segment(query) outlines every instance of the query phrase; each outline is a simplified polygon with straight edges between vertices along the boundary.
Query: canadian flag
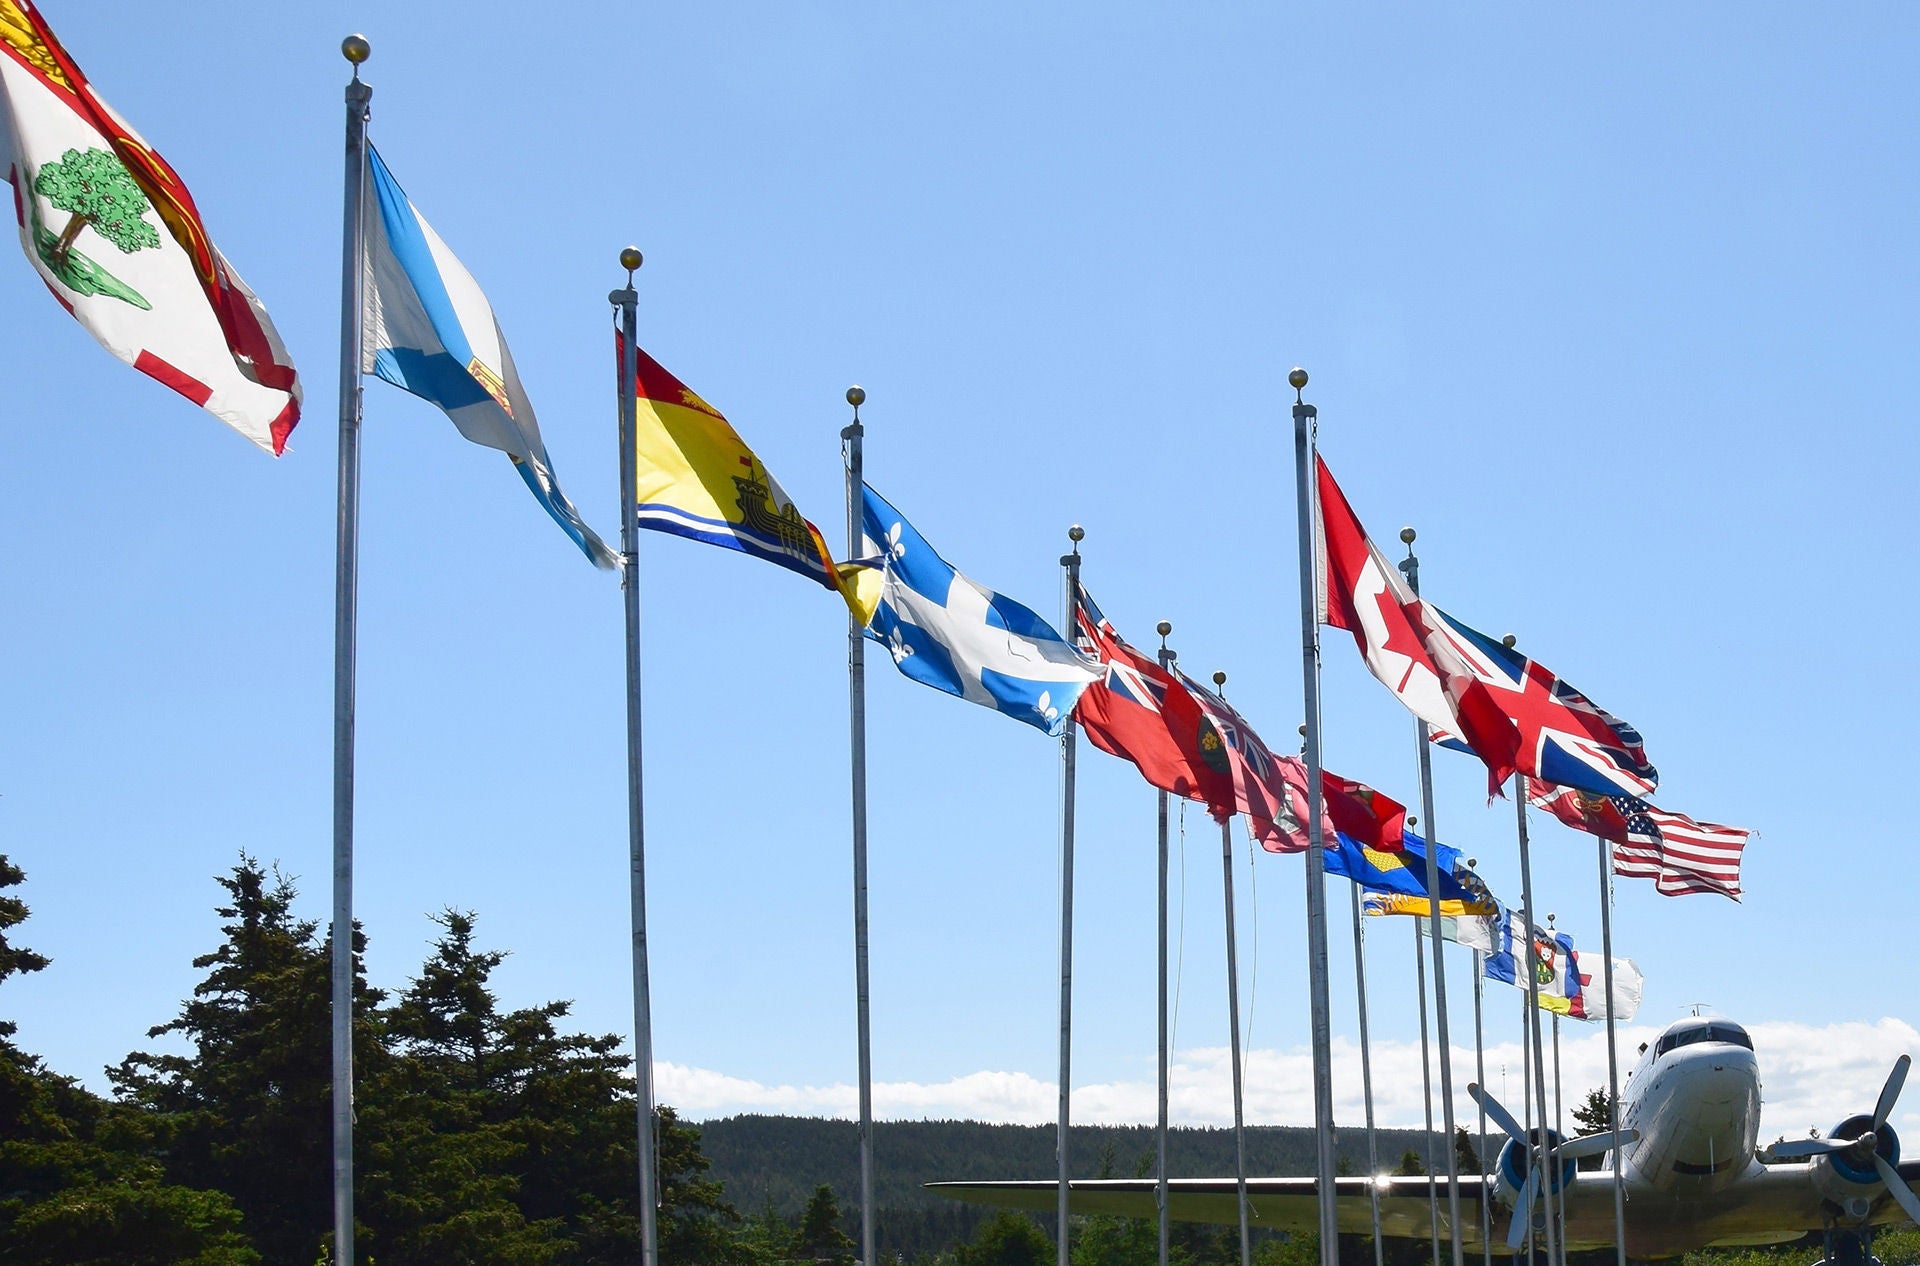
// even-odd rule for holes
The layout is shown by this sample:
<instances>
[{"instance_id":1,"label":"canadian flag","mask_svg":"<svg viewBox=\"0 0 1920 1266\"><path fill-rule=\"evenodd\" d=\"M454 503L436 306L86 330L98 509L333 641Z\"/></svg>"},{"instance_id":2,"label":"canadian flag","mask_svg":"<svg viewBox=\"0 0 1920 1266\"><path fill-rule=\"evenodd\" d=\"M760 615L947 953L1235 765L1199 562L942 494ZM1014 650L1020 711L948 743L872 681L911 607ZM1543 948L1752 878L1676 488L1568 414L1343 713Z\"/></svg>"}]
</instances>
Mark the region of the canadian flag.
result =
<instances>
[{"instance_id":1,"label":"canadian flag","mask_svg":"<svg viewBox=\"0 0 1920 1266\"><path fill-rule=\"evenodd\" d=\"M1518 730L1450 640L1440 617L1417 597L1371 541L1323 460L1316 456L1318 494L1315 517L1316 553L1319 560L1318 618L1321 623L1351 631L1369 671L1411 711L1431 726L1456 736L1486 763L1494 792L1514 773L1522 740Z\"/></svg>"}]
</instances>

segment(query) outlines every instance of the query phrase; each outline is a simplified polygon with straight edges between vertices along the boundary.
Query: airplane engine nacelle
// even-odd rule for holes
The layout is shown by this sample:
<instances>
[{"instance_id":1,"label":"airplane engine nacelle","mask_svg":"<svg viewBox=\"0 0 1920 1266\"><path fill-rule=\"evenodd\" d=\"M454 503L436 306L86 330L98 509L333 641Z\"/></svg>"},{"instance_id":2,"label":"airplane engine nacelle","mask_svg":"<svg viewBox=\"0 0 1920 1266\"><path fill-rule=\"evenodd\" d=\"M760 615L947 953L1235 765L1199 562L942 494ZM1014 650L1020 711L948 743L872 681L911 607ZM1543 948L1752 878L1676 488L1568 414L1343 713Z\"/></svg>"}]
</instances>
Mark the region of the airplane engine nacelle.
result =
<instances>
[{"instance_id":1,"label":"airplane engine nacelle","mask_svg":"<svg viewBox=\"0 0 1920 1266\"><path fill-rule=\"evenodd\" d=\"M1817 1190L1851 1216L1864 1217L1871 1203L1885 1188L1868 1155L1842 1151L1818 1156L1813 1160L1812 1177ZM1832 1140L1858 1139L1873 1130L1872 1116L1861 1114L1846 1118L1826 1136ZM1897 1165L1900 1153L1898 1136L1891 1125L1883 1125L1875 1134L1874 1152L1891 1164Z\"/></svg>"},{"instance_id":2,"label":"airplane engine nacelle","mask_svg":"<svg viewBox=\"0 0 1920 1266\"><path fill-rule=\"evenodd\" d=\"M1509 1139L1497 1157L1496 1176L1501 1194L1508 1208L1513 1206L1535 1163L1535 1148L1523 1147L1516 1139ZM1576 1172L1576 1162L1570 1158L1552 1166L1553 1172L1550 1176L1550 1191L1557 1193L1572 1183ZM1558 1132L1549 1129L1544 1132L1549 1147L1558 1146L1564 1139ZM1536 1130L1533 1134L1537 1141L1542 1131Z\"/></svg>"}]
</instances>

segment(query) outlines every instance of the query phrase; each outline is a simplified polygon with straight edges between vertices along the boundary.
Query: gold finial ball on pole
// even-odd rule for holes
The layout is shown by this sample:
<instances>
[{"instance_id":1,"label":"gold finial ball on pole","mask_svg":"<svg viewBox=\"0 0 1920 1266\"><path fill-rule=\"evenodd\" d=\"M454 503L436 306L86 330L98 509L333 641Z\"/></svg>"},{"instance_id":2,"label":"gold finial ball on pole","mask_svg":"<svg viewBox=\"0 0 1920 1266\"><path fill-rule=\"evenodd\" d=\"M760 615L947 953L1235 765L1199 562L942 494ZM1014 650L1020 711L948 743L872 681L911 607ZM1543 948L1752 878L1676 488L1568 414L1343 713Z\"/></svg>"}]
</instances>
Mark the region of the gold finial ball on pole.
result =
<instances>
[{"instance_id":1,"label":"gold finial ball on pole","mask_svg":"<svg viewBox=\"0 0 1920 1266\"><path fill-rule=\"evenodd\" d=\"M1304 722L1297 727L1297 732L1301 738L1305 738L1307 734L1307 725Z\"/></svg>"},{"instance_id":2,"label":"gold finial ball on pole","mask_svg":"<svg viewBox=\"0 0 1920 1266\"><path fill-rule=\"evenodd\" d=\"M363 35L356 33L348 36L342 41L341 50L343 57L357 67L369 59L371 52L370 43Z\"/></svg>"},{"instance_id":3,"label":"gold finial ball on pole","mask_svg":"<svg viewBox=\"0 0 1920 1266\"><path fill-rule=\"evenodd\" d=\"M1412 545L1417 538L1417 534L1414 528L1410 526L1404 526L1399 533L1399 539L1405 544Z\"/></svg>"},{"instance_id":4,"label":"gold finial ball on pole","mask_svg":"<svg viewBox=\"0 0 1920 1266\"><path fill-rule=\"evenodd\" d=\"M1084 539L1085 532L1082 526L1078 524L1074 524L1069 529L1068 535L1070 540L1077 543Z\"/></svg>"},{"instance_id":5,"label":"gold finial ball on pole","mask_svg":"<svg viewBox=\"0 0 1920 1266\"><path fill-rule=\"evenodd\" d=\"M1303 368L1295 366L1288 375L1288 384L1297 391L1303 390L1309 381L1309 375Z\"/></svg>"},{"instance_id":6,"label":"gold finial ball on pole","mask_svg":"<svg viewBox=\"0 0 1920 1266\"><path fill-rule=\"evenodd\" d=\"M1157 632L1163 639L1171 633L1173 627L1169 621L1162 620L1157 623L1156 628Z\"/></svg>"},{"instance_id":7,"label":"gold finial ball on pole","mask_svg":"<svg viewBox=\"0 0 1920 1266\"><path fill-rule=\"evenodd\" d=\"M630 245L621 250L619 254L619 262L621 267L630 273L642 267L643 261L643 254L637 247Z\"/></svg>"},{"instance_id":8,"label":"gold finial ball on pole","mask_svg":"<svg viewBox=\"0 0 1920 1266\"><path fill-rule=\"evenodd\" d=\"M1227 674L1223 671L1216 670L1212 675L1212 680L1216 687L1223 687L1227 680Z\"/></svg>"},{"instance_id":9,"label":"gold finial ball on pole","mask_svg":"<svg viewBox=\"0 0 1920 1266\"><path fill-rule=\"evenodd\" d=\"M1470 857L1467 860L1466 864L1469 869L1477 866L1477 858Z\"/></svg>"},{"instance_id":10,"label":"gold finial ball on pole","mask_svg":"<svg viewBox=\"0 0 1920 1266\"><path fill-rule=\"evenodd\" d=\"M1418 825L1418 817L1415 815L1409 815L1406 819L1406 825L1409 827L1414 827Z\"/></svg>"},{"instance_id":11,"label":"gold finial ball on pole","mask_svg":"<svg viewBox=\"0 0 1920 1266\"><path fill-rule=\"evenodd\" d=\"M866 399L866 393L862 387L856 384L850 386L845 393L845 400L856 409L863 405Z\"/></svg>"},{"instance_id":12,"label":"gold finial ball on pole","mask_svg":"<svg viewBox=\"0 0 1920 1266\"><path fill-rule=\"evenodd\" d=\"M1517 637L1510 633L1503 636L1502 641L1503 646L1510 649L1514 648L1517 644Z\"/></svg>"}]
</instances>

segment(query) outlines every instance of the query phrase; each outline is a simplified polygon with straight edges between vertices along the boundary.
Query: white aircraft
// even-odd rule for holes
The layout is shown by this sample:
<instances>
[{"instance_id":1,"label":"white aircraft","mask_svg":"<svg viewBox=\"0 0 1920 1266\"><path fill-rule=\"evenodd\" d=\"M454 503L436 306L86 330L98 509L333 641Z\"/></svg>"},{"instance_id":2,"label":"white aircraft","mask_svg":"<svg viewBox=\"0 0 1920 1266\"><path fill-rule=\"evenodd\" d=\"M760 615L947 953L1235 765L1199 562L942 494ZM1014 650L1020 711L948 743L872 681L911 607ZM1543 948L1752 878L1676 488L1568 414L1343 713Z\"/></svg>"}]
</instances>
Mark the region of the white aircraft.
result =
<instances>
[{"instance_id":1,"label":"white aircraft","mask_svg":"<svg viewBox=\"0 0 1920 1266\"><path fill-rule=\"evenodd\" d=\"M1757 1152L1761 1093L1755 1054L1745 1029L1722 1019L1688 1018L1669 1026L1644 1053L1622 1090L1620 1131L1567 1140L1544 1130L1552 1161L1551 1188L1563 1206L1569 1252L1614 1245L1613 1169L1578 1171L1577 1158L1611 1152L1623 1169L1627 1255L1636 1260L1667 1258L1701 1247L1784 1243L1824 1231L1830 1260L1838 1265L1868 1262L1874 1228L1908 1218L1920 1224L1920 1162L1900 1163L1898 1137L1888 1121L1911 1062L1905 1054L1898 1059L1872 1112L1849 1117L1823 1137L1780 1143ZM1462 1243L1480 1252L1483 1201L1498 1253L1521 1252L1530 1226L1544 1230L1545 1208L1536 1163L1542 1130L1532 1140L1508 1112L1476 1084L1469 1091L1509 1137L1489 1174L1460 1177ZM1429 1238L1428 1178L1339 1178L1338 1220L1342 1233L1371 1233L1369 1183L1377 1180L1384 1235ZM1262 1178L1248 1180L1250 1217L1255 1225L1300 1233L1318 1229L1315 1178ZM1069 1205L1077 1213L1155 1217L1154 1180L1074 1180ZM1057 1206L1057 1181L940 1182L929 1189L959 1200L1051 1212ZM1170 1216L1182 1221L1236 1223L1235 1181L1184 1179L1169 1182ZM1441 1199L1441 1236L1450 1235Z\"/></svg>"}]
</instances>

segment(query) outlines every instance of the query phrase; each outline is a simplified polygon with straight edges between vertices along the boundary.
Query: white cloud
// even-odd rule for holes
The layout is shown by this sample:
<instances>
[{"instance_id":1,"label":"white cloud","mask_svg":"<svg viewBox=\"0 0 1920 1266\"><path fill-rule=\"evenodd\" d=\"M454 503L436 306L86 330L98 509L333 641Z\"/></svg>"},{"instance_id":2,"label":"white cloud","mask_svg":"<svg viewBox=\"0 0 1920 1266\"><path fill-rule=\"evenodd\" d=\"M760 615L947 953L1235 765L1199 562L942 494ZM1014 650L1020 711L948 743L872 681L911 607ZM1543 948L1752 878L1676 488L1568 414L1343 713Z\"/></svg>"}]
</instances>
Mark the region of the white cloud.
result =
<instances>
[{"instance_id":1,"label":"white cloud","mask_svg":"<svg viewBox=\"0 0 1920 1266\"><path fill-rule=\"evenodd\" d=\"M1847 1115L1870 1110L1894 1061L1901 1053L1920 1053L1920 1030L1891 1017L1874 1022L1820 1026L1771 1021L1748 1026L1759 1056L1764 1100L1762 1139L1826 1129ZM938 1082L875 1082L875 1114L884 1119L960 1118L1039 1125L1056 1119L1055 1084L1020 1071L981 1071ZM857 1110L857 1091L850 1082L821 1086L778 1085L665 1062L656 1066L656 1094L688 1117L703 1118L746 1112L853 1117ZM1306 1047L1249 1051L1246 1069L1246 1113L1250 1124L1300 1124L1312 1121L1311 1061ZM1223 1125L1231 1122L1230 1065L1227 1047L1204 1047L1177 1052L1171 1078L1171 1116L1180 1125ZM1372 1052L1375 1115L1382 1126L1418 1127L1424 1120L1419 1044L1378 1041ZM1155 1118L1155 1087L1150 1080L1076 1085L1073 1117L1086 1123L1146 1123ZM1605 1084L1607 1070L1604 1028L1563 1022L1560 1060L1567 1111L1591 1089ZM1355 1127L1364 1120L1358 1044L1342 1037L1333 1043L1336 1121ZM1489 1047L1484 1054L1487 1085L1518 1115L1522 1110L1522 1051L1516 1042ZM1457 1122L1468 1125L1478 1119L1465 1087L1475 1078L1474 1051L1454 1045L1453 1068ZM1635 1025L1619 1028L1622 1078L1658 1028ZM1920 1140L1919 1084L1893 1118Z\"/></svg>"}]
</instances>

